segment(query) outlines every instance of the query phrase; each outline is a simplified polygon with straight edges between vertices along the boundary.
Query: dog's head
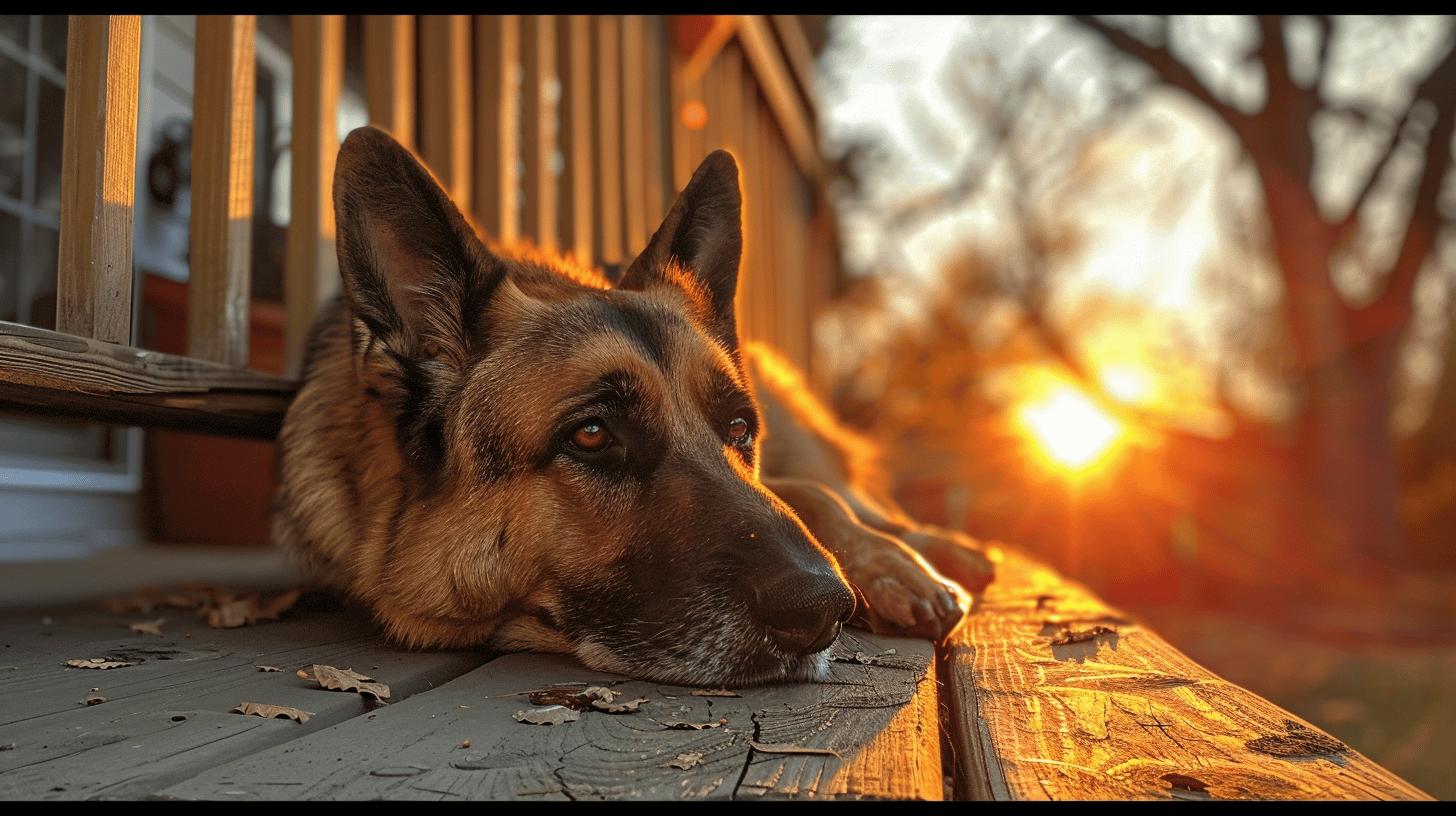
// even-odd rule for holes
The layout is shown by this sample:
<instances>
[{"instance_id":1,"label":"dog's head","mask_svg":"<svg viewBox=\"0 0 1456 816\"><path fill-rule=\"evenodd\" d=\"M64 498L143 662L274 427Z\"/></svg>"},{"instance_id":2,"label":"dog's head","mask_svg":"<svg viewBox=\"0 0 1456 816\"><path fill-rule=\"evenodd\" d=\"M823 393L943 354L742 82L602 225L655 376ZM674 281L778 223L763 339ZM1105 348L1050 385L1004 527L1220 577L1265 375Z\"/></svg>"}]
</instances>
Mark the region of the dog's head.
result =
<instances>
[{"instance_id":1,"label":"dog's head","mask_svg":"<svg viewBox=\"0 0 1456 816\"><path fill-rule=\"evenodd\" d=\"M350 133L339 154L334 189L339 260L351 313L356 370L370 411L393 426L400 454L403 501L390 523L388 559L370 593L382 619L398 636L416 643L447 643L490 622L490 641L500 647L574 652L588 666L662 681L726 684L823 677L829 645L853 609L853 595L833 559L758 478L760 417L739 354L734 305L742 242L738 169L733 157L719 150L703 162L649 243L614 288L599 274L535 252L482 243L443 190L410 153L377 128Z\"/></svg>"}]
</instances>

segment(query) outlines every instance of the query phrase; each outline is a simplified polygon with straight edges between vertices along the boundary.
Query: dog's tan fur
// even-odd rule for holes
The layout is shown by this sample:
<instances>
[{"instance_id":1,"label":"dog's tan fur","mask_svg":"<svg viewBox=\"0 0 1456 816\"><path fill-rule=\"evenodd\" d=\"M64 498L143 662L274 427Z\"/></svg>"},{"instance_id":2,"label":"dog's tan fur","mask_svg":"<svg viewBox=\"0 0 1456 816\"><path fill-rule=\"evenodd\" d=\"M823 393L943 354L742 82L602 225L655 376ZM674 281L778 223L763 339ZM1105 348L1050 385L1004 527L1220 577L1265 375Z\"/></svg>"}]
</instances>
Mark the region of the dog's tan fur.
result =
<instances>
[{"instance_id":1,"label":"dog's tan fur","mask_svg":"<svg viewBox=\"0 0 1456 816\"><path fill-rule=\"evenodd\" d=\"M989 564L970 539L916 526L877 493L870 447L839 426L770 350L738 343L731 309L741 246L736 167L725 153L706 160L649 246L614 288L601 273L533 249L483 244L427 172L383 132L364 127L342 147L334 189L345 295L322 314L311 337L304 382L284 424L273 532L315 578L368 604L391 637L414 647L468 646L571 652L596 668L684 682L747 682L823 676L825 655L787 655L762 633L742 595L798 569L856 589L859 622L879 631L941 636L965 613L966 597L925 560L974 589L990 578ZM606 464L584 464L560 446L560 421L593 383L610 405L635 405L652 420ZM753 449L725 447L720 426L735 412L754 421Z\"/></svg>"}]
</instances>

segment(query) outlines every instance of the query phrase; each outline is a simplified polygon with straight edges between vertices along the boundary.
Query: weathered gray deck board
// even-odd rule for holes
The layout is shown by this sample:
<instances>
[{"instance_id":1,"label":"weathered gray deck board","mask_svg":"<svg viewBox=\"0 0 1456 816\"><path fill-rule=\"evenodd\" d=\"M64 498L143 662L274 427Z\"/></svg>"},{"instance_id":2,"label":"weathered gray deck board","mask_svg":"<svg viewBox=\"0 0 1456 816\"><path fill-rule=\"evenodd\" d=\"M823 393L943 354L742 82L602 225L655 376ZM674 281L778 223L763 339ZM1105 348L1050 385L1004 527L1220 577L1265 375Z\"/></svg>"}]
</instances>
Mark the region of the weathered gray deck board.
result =
<instances>
[{"instance_id":1,"label":"weathered gray deck board","mask_svg":"<svg viewBox=\"0 0 1456 816\"><path fill-rule=\"evenodd\" d=\"M184 610L163 610L148 616L70 610L52 615L48 626L37 611L9 612L0 623L0 746L15 746L0 752L0 798L136 798L213 766L322 729L367 711L359 694L323 690L293 673L315 662L360 670L391 686L393 703L478 667L486 656L467 652L411 653L385 643L366 616L335 610L297 611L278 621L230 630L213 630ZM316 715L306 724L228 713L242 701L299 707ZM106 670L67 669L65 659L111 656L136 661L135 666ZM167 617L163 637L132 635L125 623L148 617ZM93 707L80 704L93 687L109 700ZM283 672L259 673L254 664L277 666Z\"/></svg>"},{"instance_id":2,"label":"weathered gray deck board","mask_svg":"<svg viewBox=\"0 0 1456 816\"><path fill-rule=\"evenodd\" d=\"M206 772L161 791L162 796L192 799L722 799L735 797L940 798L942 785L931 644L848 633L837 648L849 660L856 650L872 658L893 647L897 654L878 657L879 666L836 661L830 683L742 689L740 697L696 697L688 689L625 679L588 670L566 657L518 654L500 658L430 692ZM511 714L532 706L521 692L572 682L611 685L627 698L648 697L636 714L583 713L578 721L556 726L517 724ZM770 754L751 748L750 741L833 748L841 756ZM664 721L715 722L728 719L720 728L671 731ZM687 770L666 767L677 755L690 752L702 754L702 763Z\"/></svg>"}]
</instances>

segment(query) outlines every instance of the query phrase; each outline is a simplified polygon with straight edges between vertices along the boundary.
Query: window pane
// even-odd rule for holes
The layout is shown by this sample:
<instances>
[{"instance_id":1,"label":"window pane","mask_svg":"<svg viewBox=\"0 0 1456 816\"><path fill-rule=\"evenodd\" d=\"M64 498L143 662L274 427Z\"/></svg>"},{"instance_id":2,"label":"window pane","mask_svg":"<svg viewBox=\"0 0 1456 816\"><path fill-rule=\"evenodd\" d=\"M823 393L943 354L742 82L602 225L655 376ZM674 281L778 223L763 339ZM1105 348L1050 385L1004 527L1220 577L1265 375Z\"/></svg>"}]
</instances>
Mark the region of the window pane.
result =
<instances>
[{"instance_id":1,"label":"window pane","mask_svg":"<svg viewBox=\"0 0 1456 816\"><path fill-rule=\"evenodd\" d=\"M5 89L0 95L0 194L19 201L22 195L22 172L25 156L25 143L24 134L26 71L23 66L6 56L0 54L0 89Z\"/></svg>"},{"instance_id":2,"label":"window pane","mask_svg":"<svg viewBox=\"0 0 1456 816\"><path fill-rule=\"evenodd\" d=\"M40 328L55 329L56 299L55 295L57 272L59 239L56 231L35 224L32 228L31 257L26 273L31 281L32 297L27 307L30 319L21 321Z\"/></svg>"},{"instance_id":3,"label":"window pane","mask_svg":"<svg viewBox=\"0 0 1456 816\"><path fill-rule=\"evenodd\" d=\"M68 22L68 17L64 15L46 15L42 17L41 46L42 55L51 65L64 72L66 65L66 57Z\"/></svg>"},{"instance_id":4,"label":"window pane","mask_svg":"<svg viewBox=\"0 0 1456 816\"><path fill-rule=\"evenodd\" d=\"M23 50L28 48L29 15L0 15L0 37Z\"/></svg>"},{"instance_id":5,"label":"window pane","mask_svg":"<svg viewBox=\"0 0 1456 816\"><path fill-rule=\"evenodd\" d=\"M59 207L63 126L64 120L64 91L46 79L39 81L39 101L37 131L37 159L35 197L34 206L41 211L59 213Z\"/></svg>"},{"instance_id":6,"label":"window pane","mask_svg":"<svg viewBox=\"0 0 1456 816\"><path fill-rule=\"evenodd\" d=\"M0 320L12 321L16 320L17 308L18 284L20 272L20 221L8 212L0 211Z\"/></svg>"}]
</instances>

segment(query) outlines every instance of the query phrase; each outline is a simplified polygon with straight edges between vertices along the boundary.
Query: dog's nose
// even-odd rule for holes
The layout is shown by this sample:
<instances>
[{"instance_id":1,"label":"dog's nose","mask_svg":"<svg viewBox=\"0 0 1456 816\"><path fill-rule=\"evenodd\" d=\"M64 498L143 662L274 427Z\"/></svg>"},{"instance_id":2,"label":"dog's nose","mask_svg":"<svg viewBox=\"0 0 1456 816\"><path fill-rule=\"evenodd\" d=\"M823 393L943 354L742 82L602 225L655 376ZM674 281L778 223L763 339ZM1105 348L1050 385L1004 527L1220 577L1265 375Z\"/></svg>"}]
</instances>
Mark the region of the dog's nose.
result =
<instances>
[{"instance_id":1,"label":"dog's nose","mask_svg":"<svg viewBox=\"0 0 1456 816\"><path fill-rule=\"evenodd\" d=\"M794 654L810 654L827 648L837 636L843 622L847 621L854 611L854 598L844 581L831 572L796 571L764 586L755 593L754 610L770 636L780 648Z\"/></svg>"}]
</instances>

